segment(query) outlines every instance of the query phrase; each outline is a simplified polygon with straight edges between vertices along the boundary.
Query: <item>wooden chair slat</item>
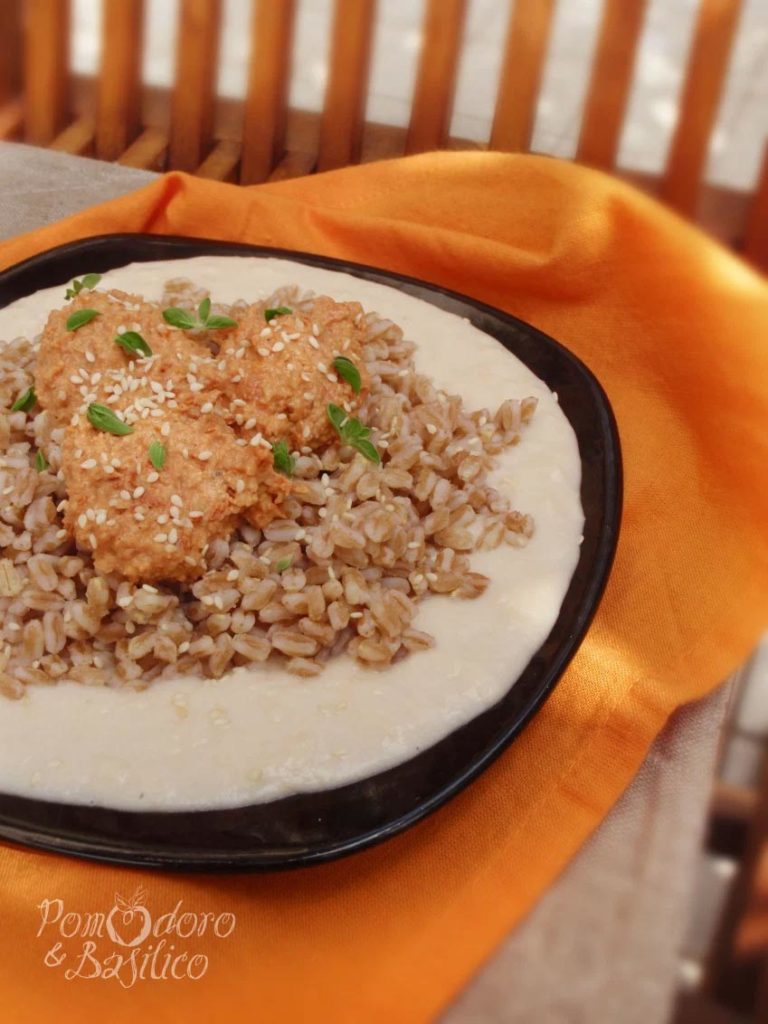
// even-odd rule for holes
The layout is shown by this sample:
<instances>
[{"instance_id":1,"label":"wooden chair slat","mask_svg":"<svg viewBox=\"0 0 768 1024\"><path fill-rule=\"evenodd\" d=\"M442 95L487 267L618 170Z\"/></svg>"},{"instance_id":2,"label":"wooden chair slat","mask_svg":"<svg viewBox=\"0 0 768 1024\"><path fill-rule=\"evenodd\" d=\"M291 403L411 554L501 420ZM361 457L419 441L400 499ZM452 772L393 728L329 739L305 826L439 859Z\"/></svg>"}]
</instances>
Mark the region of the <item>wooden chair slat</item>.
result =
<instances>
[{"instance_id":1,"label":"wooden chair slat","mask_svg":"<svg viewBox=\"0 0 768 1024\"><path fill-rule=\"evenodd\" d=\"M175 81L172 102L169 162L172 168L192 172L202 163L210 146L213 133L215 90L221 15L221 0L181 0L180 7Z\"/></svg>"},{"instance_id":2,"label":"wooden chair slat","mask_svg":"<svg viewBox=\"0 0 768 1024\"><path fill-rule=\"evenodd\" d=\"M406 144L406 153L410 154L443 147L448 135L455 91L461 42L466 11L466 0L429 0L425 16L419 65Z\"/></svg>"},{"instance_id":3,"label":"wooden chair slat","mask_svg":"<svg viewBox=\"0 0 768 1024\"><path fill-rule=\"evenodd\" d=\"M144 6L143 0L103 0L103 22L101 63L98 87L98 106L96 122L96 154L101 160L115 160L135 138L140 127L141 89L141 66Z\"/></svg>"},{"instance_id":4,"label":"wooden chair slat","mask_svg":"<svg viewBox=\"0 0 768 1024\"><path fill-rule=\"evenodd\" d=\"M94 118L84 115L67 126L49 145L50 149L69 153L75 155L91 155L94 149L95 127Z\"/></svg>"},{"instance_id":5,"label":"wooden chair slat","mask_svg":"<svg viewBox=\"0 0 768 1024\"><path fill-rule=\"evenodd\" d=\"M605 0L596 56L593 63L576 159L610 171L615 165L621 131L630 90L637 52L647 6L647 0Z\"/></svg>"},{"instance_id":6,"label":"wooden chair slat","mask_svg":"<svg viewBox=\"0 0 768 1024\"><path fill-rule=\"evenodd\" d=\"M0 109L0 140L12 140L17 138L21 131L24 119L24 109L23 100L19 98L5 103Z\"/></svg>"},{"instance_id":7,"label":"wooden chair slat","mask_svg":"<svg viewBox=\"0 0 768 1024\"><path fill-rule=\"evenodd\" d=\"M23 50L25 105L25 140L31 144L48 145L66 125L69 111L69 64L70 0L26 0L24 8L24 45Z\"/></svg>"},{"instance_id":8,"label":"wooden chair slat","mask_svg":"<svg viewBox=\"0 0 768 1024\"><path fill-rule=\"evenodd\" d=\"M241 183L264 182L283 153L285 145L286 108L291 61L291 51L295 13L295 0L258 0L254 7L252 38L248 83L244 113Z\"/></svg>"},{"instance_id":9,"label":"wooden chair slat","mask_svg":"<svg viewBox=\"0 0 768 1024\"><path fill-rule=\"evenodd\" d=\"M237 180L242 150L241 143L231 140L222 140L217 143L203 162L196 170L196 176L213 180L232 182Z\"/></svg>"},{"instance_id":10,"label":"wooden chair slat","mask_svg":"<svg viewBox=\"0 0 768 1024\"><path fill-rule=\"evenodd\" d=\"M160 171L164 169L169 143L168 133L158 127L151 127L144 130L140 136L133 142L117 160L120 165L142 169Z\"/></svg>"},{"instance_id":11,"label":"wooden chair slat","mask_svg":"<svg viewBox=\"0 0 768 1024\"><path fill-rule=\"evenodd\" d=\"M716 119L720 98L728 67L730 53L743 0L701 0L679 109L678 121L660 191L660 196L682 213L693 214L696 210L699 188L707 156L709 140Z\"/></svg>"},{"instance_id":12,"label":"wooden chair slat","mask_svg":"<svg viewBox=\"0 0 768 1024\"><path fill-rule=\"evenodd\" d=\"M768 145L766 145L763 161L756 191L748 215L744 244L745 256L768 274Z\"/></svg>"},{"instance_id":13,"label":"wooden chair slat","mask_svg":"<svg viewBox=\"0 0 768 1024\"><path fill-rule=\"evenodd\" d=\"M553 0L515 0L508 31L490 142L491 149L510 151L528 151L532 137L536 108L552 27L555 5Z\"/></svg>"},{"instance_id":14,"label":"wooden chair slat","mask_svg":"<svg viewBox=\"0 0 768 1024\"><path fill-rule=\"evenodd\" d=\"M286 153L269 176L269 181L280 181L308 175L313 171L315 163L315 157L308 153L296 151Z\"/></svg>"},{"instance_id":15,"label":"wooden chair slat","mask_svg":"<svg viewBox=\"0 0 768 1024\"><path fill-rule=\"evenodd\" d=\"M323 171L359 162L376 4L376 0L336 0L334 14L328 83L326 91L320 133L317 169Z\"/></svg>"},{"instance_id":16,"label":"wooden chair slat","mask_svg":"<svg viewBox=\"0 0 768 1024\"><path fill-rule=\"evenodd\" d=\"M5 0L2 6L3 22L3 29L0 33L0 106L17 99L22 92L22 0Z\"/></svg>"}]
</instances>

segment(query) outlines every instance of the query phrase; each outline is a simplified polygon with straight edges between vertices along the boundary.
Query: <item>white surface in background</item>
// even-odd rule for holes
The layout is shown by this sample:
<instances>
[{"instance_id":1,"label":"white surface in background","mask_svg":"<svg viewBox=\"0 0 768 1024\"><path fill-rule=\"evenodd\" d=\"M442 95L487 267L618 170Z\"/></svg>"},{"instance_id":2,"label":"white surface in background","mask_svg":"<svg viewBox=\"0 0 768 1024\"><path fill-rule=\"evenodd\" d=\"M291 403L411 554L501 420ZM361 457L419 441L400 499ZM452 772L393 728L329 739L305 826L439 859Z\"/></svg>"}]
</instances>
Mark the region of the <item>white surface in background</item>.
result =
<instances>
[{"instance_id":1,"label":"white surface in background","mask_svg":"<svg viewBox=\"0 0 768 1024\"><path fill-rule=\"evenodd\" d=\"M620 166L652 172L662 170L674 128L678 101L698 0L650 0L619 157ZM712 182L742 188L753 187L768 131L768 3L764 0L745 0L728 80L710 150L706 176ZM569 157L575 154L582 110L602 9L602 0L559 0L537 112L533 146L538 151ZM502 0L470 0L452 124L453 134L483 142L489 138L510 5ZM370 120L407 125L420 45L424 0L381 0L378 9L367 114ZM290 101L295 108L321 110L327 76L328 48L332 18L332 0L299 0ZM224 96L242 96L245 90L249 49L251 5L245 0L224 0L224 19L220 50L219 91ZM178 0L147 0L144 76L149 83L167 85L172 81ZM73 65L78 73L94 73L100 57L101 0L74 0Z\"/></svg>"}]
</instances>

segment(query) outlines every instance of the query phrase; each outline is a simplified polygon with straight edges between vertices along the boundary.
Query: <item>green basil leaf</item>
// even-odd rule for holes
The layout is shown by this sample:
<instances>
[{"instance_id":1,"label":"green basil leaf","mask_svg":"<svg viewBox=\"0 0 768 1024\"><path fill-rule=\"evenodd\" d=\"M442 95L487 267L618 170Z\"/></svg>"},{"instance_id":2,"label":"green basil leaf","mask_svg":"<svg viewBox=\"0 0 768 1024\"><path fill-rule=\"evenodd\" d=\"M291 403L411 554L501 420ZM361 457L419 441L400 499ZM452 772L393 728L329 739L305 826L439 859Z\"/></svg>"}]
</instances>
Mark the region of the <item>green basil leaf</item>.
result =
<instances>
[{"instance_id":1,"label":"green basil leaf","mask_svg":"<svg viewBox=\"0 0 768 1024\"><path fill-rule=\"evenodd\" d=\"M139 354L144 357L151 357L153 354L151 347L140 334L134 331L127 331L122 334L115 335L114 342L131 355Z\"/></svg>"},{"instance_id":2,"label":"green basil leaf","mask_svg":"<svg viewBox=\"0 0 768 1024\"><path fill-rule=\"evenodd\" d=\"M237 322L231 318L223 315L212 315L214 316L209 316L204 325L209 329L228 328L237 326Z\"/></svg>"},{"instance_id":3,"label":"green basil leaf","mask_svg":"<svg viewBox=\"0 0 768 1024\"><path fill-rule=\"evenodd\" d=\"M379 453L373 443L368 440L363 438L359 438L351 442L353 447L363 455L367 459L377 465L381 463L381 458Z\"/></svg>"},{"instance_id":4,"label":"green basil leaf","mask_svg":"<svg viewBox=\"0 0 768 1024\"><path fill-rule=\"evenodd\" d=\"M361 379L360 372L352 361L346 357L342 356L337 356L333 361L333 366L339 376L349 384L355 394L359 394L361 390Z\"/></svg>"},{"instance_id":5,"label":"green basil leaf","mask_svg":"<svg viewBox=\"0 0 768 1024\"><path fill-rule=\"evenodd\" d=\"M106 406L97 403L93 403L88 406L87 413L87 417L90 423L98 430L120 436L130 435L134 430L133 426L127 424L118 418L114 412Z\"/></svg>"},{"instance_id":6,"label":"green basil leaf","mask_svg":"<svg viewBox=\"0 0 768 1024\"><path fill-rule=\"evenodd\" d=\"M266 309L264 315L265 319L268 323L277 316L282 315L287 315L292 313L292 309L284 306Z\"/></svg>"},{"instance_id":7,"label":"green basil leaf","mask_svg":"<svg viewBox=\"0 0 768 1024\"><path fill-rule=\"evenodd\" d=\"M92 289L98 284L101 279L101 274L86 274L81 280L76 279L72 281L72 286L68 288L65 294L65 299L72 299L84 289Z\"/></svg>"},{"instance_id":8,"label":"green basil leaf","mask_svg":"<svg viewBox=\"0 0 768 1024\"><path fill-rule=\"evenodd\" d=\"M341 435L343 427L342 426L348 418L347 414L342 408L330 402L327 407L327 415L329 420L337 431Z\"/></svg>"},{"instance_id":9,"label":"green basil leaf","mask_svg":"<svg viewBox=\"0 0 768 1024\"><path fill-rule=\"evenodd\" d=\"M282 573L290 567L293 561L293 556L289 556L278 560L275 565L275 569L278 573Z\"/></svg>"},{"instance_id":10,"label":"green basil leaf","mask_svg":"<svg viewBox=\"0 0 768 1024\"><path fill-rule=\"evenodd\" d=\"M210 297L207 297L200 302L198 309L198 317L201 325L206 326L210 314L211 306L211 301Z\"/></svg>"},{"instance_id":11,"label":"green basil leaf","mask_svg":"<svg viewBox=\"0 0 768 1024\"><path fill-rule=\"evenodd\" d=\"M292 476L294 471L295 461L289 450L286 440L279 440L272 445L273 459L273 466L276 471L288 477Z\"/></svg>"},{"instance_id":12,"label":"green basil leaf","mask_svg":"<svg viewBox=\"0 0 768 1024\"><path fill-rule=\"evenodd\" d=\"M99 311L92 309L80 309L70 315L66 322L66 330L74 332L100 315Z\"/></svg>"},{"instance_id":13,"label":"green basil leaf","mask_svg":"<svg viewBox=\"0 0 768 1024\"><path fill-rule=\"evenodd\" d=\"M187 310L175 307L171 307L162 311L163 317L167 323L175 327L185 330L190 330L200 326L194 315Z\"/></svg>"},{"instance_id":14,"label":"green basil leaf","mask_svg":"<svg viewBox=\"0 0 768 1024\"><path fill-rule=\"evenodd\" d=\"M47 469L49 464L42 450L38 450L35 457L34 463L36 471L40 473Z\"/></svg>"},{"instance_id":15,"label":"green basil leaf","mask_svg":"<svg viewBox=\"0 0 768 1024\"><path fill-rule=\"evenodd\" d=\"M33 386L18 397L11 407L11 412L17 412L19 411L28 412L33 408L37 401L37 399L34 387Z\"/></svg>"},{"instance_id":16,"label":"green basil leaf","mask_svg":"<svg viewBox=\"0 0 768 1024\"><path fill-rule=\"evenodd\" d=\"M162 470L166 462L167 452L166 446L162 442L154 441L149 445L148 456L150 461L156 470Z\"/></svg>"}]
</instances>

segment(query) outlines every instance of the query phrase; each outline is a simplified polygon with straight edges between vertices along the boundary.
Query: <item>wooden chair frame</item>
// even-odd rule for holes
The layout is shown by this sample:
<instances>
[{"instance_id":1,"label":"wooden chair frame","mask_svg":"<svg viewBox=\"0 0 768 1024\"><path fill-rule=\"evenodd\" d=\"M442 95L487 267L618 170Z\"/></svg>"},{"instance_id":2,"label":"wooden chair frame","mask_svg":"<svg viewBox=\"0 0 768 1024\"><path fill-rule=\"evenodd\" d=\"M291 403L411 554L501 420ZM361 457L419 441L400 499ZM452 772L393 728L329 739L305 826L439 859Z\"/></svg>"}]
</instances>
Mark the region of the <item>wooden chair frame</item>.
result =
<instances>
[{"instance_id":1,"label":"wooden chair frame","mask_svg":"<svg viewBox=\"0 0 768 1024\"><path fill-rule=\"evenodd\" d=\"M555 13L555 0L512 0L492 129L487 145L449 137L450 122L468 0L427 0L416 82L408 129L365 122L365 111L377 0L335 0L329 47L329 74L322 115L287 109L297 0L252 0L251 51L246 96L242 102L220 100L215 93L222 0L180 0L175 79L171 90L146 89L140 79L145 0L103 0L103 60L94 80L74 80L69 65L70 0L4 0L4 33L0 39L0 138L19 138L37 145L151 169L180 169L206 177L249 184L337 168L352 163L436 149L482 148L528 152ZM702 178L743 0L700 0L670 156L663 174L657 178L618 169L616 161L648 0L603 0L602 20L592 66L576 156L577 160L627 178L741 250L758 265L768 268L768 151L755 195L704 185Z\"/></svg>"}]
</instances>

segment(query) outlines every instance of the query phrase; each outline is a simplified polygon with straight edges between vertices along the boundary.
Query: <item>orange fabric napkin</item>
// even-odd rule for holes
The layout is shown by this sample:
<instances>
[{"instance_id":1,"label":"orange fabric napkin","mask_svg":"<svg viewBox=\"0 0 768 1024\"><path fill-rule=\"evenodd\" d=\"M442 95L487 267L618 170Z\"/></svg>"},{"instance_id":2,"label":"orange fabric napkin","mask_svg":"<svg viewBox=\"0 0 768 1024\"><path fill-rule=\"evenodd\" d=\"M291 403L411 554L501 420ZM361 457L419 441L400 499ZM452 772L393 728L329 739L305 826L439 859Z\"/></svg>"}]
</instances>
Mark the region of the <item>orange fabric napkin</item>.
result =
<instances>
[{"instance_id":1,"label":"orange fabric napkin","mask_svg":"<svg viewBox=\"0 0 768 1024\"><path fill-rule=\"evenodd\" d=\"M173 876L96 866L10 846L0 847L0 977L6 1021L109 1021L254 1020L261 1022L424 1022L443 1007L554 878L624 790L672 709L706 693L746 656L768 619L768 432L768 286L746 266L647 198L602 175L552 159L490 154L433 154L245 189L170 174L142 190L0 246L3 266L70 239L112 231L147 231L205 236L307 250L369 263L453 288L514 313L556 337L588 363L604 384L618 418L625 459L625 515L616 564L602 606L584 645L546 706L511 749L459 798L407 834L365 853L327 866L270 876ZM138 981L125 989L117 980L65 978L85 940L61 936L76 927L76 918L49 925L38 938L41 900L63 900L62 913L110 912L117 892L127 899L140 884L153 917L172 910L236 915L231 935L169 939L179 952L210 958L199 980ZM143 918L117 907L112 926L134 931ZM130 951L104 938L94 958Z\"/></svg>"}]
</instances>

